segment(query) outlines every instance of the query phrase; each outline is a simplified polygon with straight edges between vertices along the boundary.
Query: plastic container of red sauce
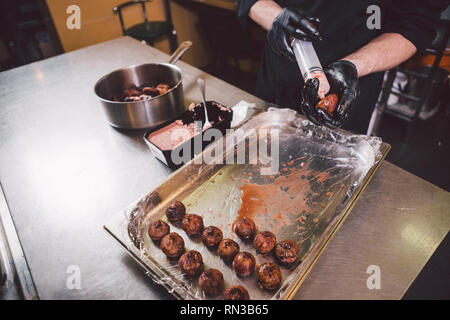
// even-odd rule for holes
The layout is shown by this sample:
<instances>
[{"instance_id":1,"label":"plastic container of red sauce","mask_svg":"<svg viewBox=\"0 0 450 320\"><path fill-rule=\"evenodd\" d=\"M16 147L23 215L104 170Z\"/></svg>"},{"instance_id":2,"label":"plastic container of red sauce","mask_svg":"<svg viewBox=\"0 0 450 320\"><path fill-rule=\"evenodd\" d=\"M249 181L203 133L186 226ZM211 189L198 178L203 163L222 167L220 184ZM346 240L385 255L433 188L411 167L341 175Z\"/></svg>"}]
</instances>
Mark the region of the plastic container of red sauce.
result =
<instances>
[{"instance_id":1,"label":"plastic container of red sauce","mask_svg":"<svg viewBox=\"0 0 450 320\"><path fill-rule=\"evenodd\" d=\"M233 112L231 108L226 107L219 103L214 101L206 101L208 118L212 126L204 129L203 126L205 119L203 104L191 104L188 111L183 114L176 120L157 130L148 130L143 137L145 141L154 156L170 168L175 169L181 166L191 159L198 153L204 150L210 144L215 141L214 134L212 139L203 139L204 135L213 128L219 130L223 137L228 129L230 129L233 116Z\"/></svg>"}]
</instances>

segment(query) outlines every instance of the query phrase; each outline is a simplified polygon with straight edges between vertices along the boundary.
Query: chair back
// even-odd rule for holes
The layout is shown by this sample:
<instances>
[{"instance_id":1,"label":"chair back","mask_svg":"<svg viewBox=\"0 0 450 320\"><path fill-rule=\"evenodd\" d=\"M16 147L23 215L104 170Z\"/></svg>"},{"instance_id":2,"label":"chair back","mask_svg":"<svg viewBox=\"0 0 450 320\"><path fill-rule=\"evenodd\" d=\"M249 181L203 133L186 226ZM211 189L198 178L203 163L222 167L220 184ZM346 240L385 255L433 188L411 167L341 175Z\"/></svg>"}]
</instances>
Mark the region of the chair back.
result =
<instances>
[{"instance_id":1,"label":"chair back","mask_svg":"<svg viewBox=\"0 0 450 320\"><path fill-rule=\"evenodd\" d=\"M133 0L121 4L113 8L114 13L119 15L120 22L123 34L126 35L127 33L124 23L124 21L122 13L122 9L134 5L141 5L144 17L144 21L148 29L148 20L145 5L147 2L151 2L151 0Z\"/></svg>"}]
</instances>

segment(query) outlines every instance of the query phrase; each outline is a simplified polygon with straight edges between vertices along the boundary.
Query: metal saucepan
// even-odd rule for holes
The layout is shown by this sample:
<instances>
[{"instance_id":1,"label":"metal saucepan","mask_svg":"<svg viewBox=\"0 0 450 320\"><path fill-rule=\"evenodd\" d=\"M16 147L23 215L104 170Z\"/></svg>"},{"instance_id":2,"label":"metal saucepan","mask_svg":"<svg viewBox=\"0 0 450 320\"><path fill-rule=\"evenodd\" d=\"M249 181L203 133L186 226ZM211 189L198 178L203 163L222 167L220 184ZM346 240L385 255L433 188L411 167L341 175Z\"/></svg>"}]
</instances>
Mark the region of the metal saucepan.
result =
<instances>
[{"instance_id":1,"label":"metal saucepan","mask_svg":"<svg viewBox=\"0 0 450 320\"><path fill-rule=\"evenodd\" d=\"M166 122L174 119L185 111L183 90L182 83L182 72L175 64L192 44L192 41L184 41L172 55L168 63L153 63L130 66L116 70L106 75L97 81L94 89L102 104L108 121L112 126L127 129L140 129L156 127ZM147 100L132 102L119 102L110 100L112 96L134 85L139 86L145 84L156 85L160 83L164 83L170 85L170 90L163 94Z\"/></svg>"}]
</instances>

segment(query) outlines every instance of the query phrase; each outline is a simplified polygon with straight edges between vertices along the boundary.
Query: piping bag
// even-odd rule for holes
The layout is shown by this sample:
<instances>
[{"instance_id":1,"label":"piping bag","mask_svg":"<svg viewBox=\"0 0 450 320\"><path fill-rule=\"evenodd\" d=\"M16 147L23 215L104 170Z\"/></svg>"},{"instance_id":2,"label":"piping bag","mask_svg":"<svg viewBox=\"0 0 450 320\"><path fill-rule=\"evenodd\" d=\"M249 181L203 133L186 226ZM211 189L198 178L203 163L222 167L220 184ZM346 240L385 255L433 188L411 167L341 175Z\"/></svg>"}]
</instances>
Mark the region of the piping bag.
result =
<instances>
[{"instance_id":1,"label":"piping bag","mask_svg":"<svg viewBox=\"0 0 450 320\"><path fill-rule=\"evenodd\" d=\"M327 79L312 43L313 42L298 39L294 38L291 44L298 64L303 78L305 82L310 79L315 78L319 78L319 86L318 95L320 99L324 99L326 95L330 90L330 85Z\"/></svg>"}]
</instances>

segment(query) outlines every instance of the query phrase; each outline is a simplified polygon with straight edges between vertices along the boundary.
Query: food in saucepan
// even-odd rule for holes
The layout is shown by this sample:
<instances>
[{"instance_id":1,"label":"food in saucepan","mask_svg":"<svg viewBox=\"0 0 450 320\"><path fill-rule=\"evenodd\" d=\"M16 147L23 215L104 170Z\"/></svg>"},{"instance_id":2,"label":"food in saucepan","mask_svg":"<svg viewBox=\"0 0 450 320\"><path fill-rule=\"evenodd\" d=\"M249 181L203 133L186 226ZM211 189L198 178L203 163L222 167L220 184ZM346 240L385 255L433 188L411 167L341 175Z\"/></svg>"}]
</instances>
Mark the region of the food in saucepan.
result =
<instances>
[{"instance_id":1,"label":"food in saucepan","mask_svg":"<svg viewBox=\"0 0 450 320\"><path fill-rule=\"evenodd\" d=\"M209 226L203 230L202 235L201 237L204 244L206 246L210 248L215 247L221 242L223 238L223 234L221 230L218 228L214 226Z\"/></svg>"},{"instance_id":2,"label":"food in saucepan","mask_svg":"<svg viewBox=\"0 0 450 320\"><path fill-rule=\"evenodd\" d=\"M262 264L259 268L257 273L258 279L258 284L261 289L265 289L272 290L278 288L280 285L282 280L282 276L280 268L274 263L271 262L267 262Z\"/></svg>"},{"instance_id":3,"label":"food in saucepan","mask_svg":"<svg viewBox=\"0 0 450 320\"><path fill-rule=\"evenodd\" d=\"M166 210L166 215L169 221L173 223L177 223L182 221L182 220L185 215L186 209L183 203L177 200L173 200L175 201L172 201L168 208Z\"/></svg>"},{"instance_id":4,"label":"food in saucepan","mask_svg":"<svg viewBox=\"0 0 450 320\"><path fill-rule=\"evenodd\" d=\"M203 219L201 216L194 214L186 214L183 218L182 223L182 227L183 229L189 237L200 237L202 233L204 228Z\"/></svg>"},{"instance_id":5,"label":"food in saucepan","mask_svg":"<svg viewBox=\"0 0 450 320\"><path fill-rule=\"evenodd\" d=\"M187 275L192 276L194 276L199 275L203 270L204 266L203 265L203 260L201 254L197 251L193 250L189 250L182 255L179 260L179 264L181 271Z\"/></svg>"},{"instance_id":6,"label":"food in saucepan","mask_svg":"<svg viewBox=\"0 0 450 320\"><path fill-rule=\"evenodd\" d=\"M231 239L223 239L219 244L217 251L218 255L226 262L231 262L234 258L239 252L240 248L238 243Z\"/></svg>"},{"instance_id":7,"label":"food in saucepan","mask_svg":"<svg viewBox=\"0 0 450 320\"><path fill-rule=\"evenodd\" d=\"M219 270L211 268L205 271L200 275L199 280L199 286L207 296L214 297L222 293L224 285L224 281L223 274Z\"/></svg>"},{"instance_id":8,"label":"food in saucepan","mask_svg":"<svg viewBox=\"0 0 450 320\"><path fill-rule=\"evenodd\" d=\"M278 242L275 247L275 255L280 262L287 265L294 263L298 258L299 252L299 247L297 243L295 241L291 240L284 240L279 242Z\"/></svg>"},{"instance_id":9,"label":"food in saucepan","mask_svg":"<svg viewBox=\"0 0 450 320\"><path fill-rule=\"evenodd\" d=\"M234 257L233 262L233 267L237 275L241 277L246 277L250 275L254 272L256 264L256 260L255 258L251 253L247 252L240 252Z\"/></svg>"},{"instance_id":10,"label":"food in saucepan","mask_svg":"<svg viewBox=\"0 0 450 320\"><path fill-rule=\"evenodd\" d=\"M163 83L161 83L155 86L151 86L147 84L144 84L138 87L135 85L131 86L119 93L113 95L110 100L118 102L128 102L148 100L163 94L170 90L170 85Z\"/></svg>"},{"instance_id":11,"label":"food in saucepan","mask_svg":"<svg viewBox=\"0 0 450 320\"><path fill-rule=\"evenodd\" d=\"M160 244L160 247L165 254L169 259L176 259L180 257L183 253L185 249L184 242L183 238L178 234L174 232L172 232L163 237Z\"/></svg>"},{"instance_id":12,"label":"food in saucepan","mask_svg":"<svg viewBox=\"0 0 450 320\"><path fill-rule=\"evenodd\" d=\"M149 224L148 233L150 237L153 241L158 242L165 236L170 232L170 226L162 220L158 220L153 222Z\"/></svg>"},{"instance_id":13,"label":"food in saucepan","mask_svg":"<svg viewBox=\"0 0 450 320\"><path fill-rule=\"evenodd\" d=\"M262 231L257 234L254 239L254 246L258 253L265 254L270 253L273 249L275 247L276 241L276 237L272 232L268 231Z\"/></svg>"},{"instance_id":14,"label":"food in saucepan","mask_svg":"<svg viewBox=\"0 0 450 320\"><path fill-rule=\"evenodd\" d=\"M244 217L236 221L235 226L235 232L240 238L244 240L248 240L253 238L256 232L256 226L253 220L249 218Z\"/></svg>"},{"instance_id":15,"label":"food in saucepan","mask_svg":"<svg viewBox=\"0 0 450 320\"><path fill-rule=\"evenodd\" d=\"M248 300L250 299L248 291L242 286L238 285L237 285L227 288L224 292L224 300Z\"/></svg>"}]
</instances>

